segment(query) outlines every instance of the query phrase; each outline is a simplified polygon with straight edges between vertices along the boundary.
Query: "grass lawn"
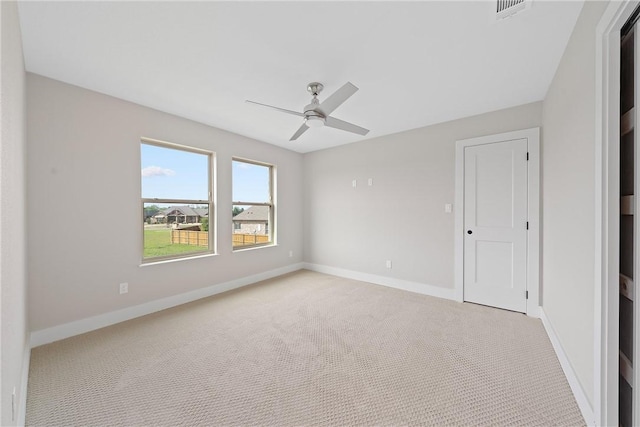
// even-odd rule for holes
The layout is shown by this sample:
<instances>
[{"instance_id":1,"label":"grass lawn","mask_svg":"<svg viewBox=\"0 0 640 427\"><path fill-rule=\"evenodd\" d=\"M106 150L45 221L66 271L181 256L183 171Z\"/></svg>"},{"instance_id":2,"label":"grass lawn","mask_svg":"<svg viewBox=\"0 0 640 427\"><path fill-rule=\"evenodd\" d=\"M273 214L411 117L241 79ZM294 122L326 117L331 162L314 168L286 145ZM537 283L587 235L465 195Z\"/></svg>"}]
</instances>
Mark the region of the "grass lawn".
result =
<instances>
[{"instance_id":1,"label":"grass lawn","mask_svg":"<svg viewBox=\"0 0 640 427\"><path fill-rule=\"evenodd\" d=\"M198 252L205 252L209 249L204 246L200 246L181 244L171 244L171 229L157 229L155 230L144 230L144 257L147 258L182 254Z\"/></svg>"}]
</instances>

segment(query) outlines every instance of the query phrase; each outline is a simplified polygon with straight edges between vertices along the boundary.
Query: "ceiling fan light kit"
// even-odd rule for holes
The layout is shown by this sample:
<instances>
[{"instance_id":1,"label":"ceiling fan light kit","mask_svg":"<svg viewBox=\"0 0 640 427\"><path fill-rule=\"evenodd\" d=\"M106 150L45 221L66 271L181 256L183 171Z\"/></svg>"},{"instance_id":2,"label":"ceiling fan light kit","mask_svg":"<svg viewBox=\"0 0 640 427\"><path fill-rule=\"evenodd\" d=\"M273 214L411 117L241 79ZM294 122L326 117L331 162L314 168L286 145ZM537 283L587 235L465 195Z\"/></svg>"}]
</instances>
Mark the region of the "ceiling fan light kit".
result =
<instances>
[{"instance_id":1,"label":"ceiling fan light kit","mask_svg":"<svg viewBox=\"0 0 640 427\"><path fill-rule=\"evenodd\" d=\"M320 127L324 126L325 122L325 121L324 117L319 116L315 115L310 115L306 117L305 122L306 126L313 128Z\"/></svg>"},{"instance_id":2,"label":"ceiling fan light kit","mask_svg":"<svg viewBox=\"0 0 640 427\"><path fill-rule=\"evenodd\" d=\"M369 130L335 118L330 116L333 111L341 105L359 89L349 81L321 103L316 96L323 91L324 86L318 82L312 82L307 85L307 90L313 97L310 104L304 107L303 113L298 112L256 102L247 100L246 102L271 108L284 113L300 116L304 118L304 122L301 126L290 139L290 141L295 140L307 130L311 128L326 126L362 135L366 135Z\"/></svg>"}]
</instances>

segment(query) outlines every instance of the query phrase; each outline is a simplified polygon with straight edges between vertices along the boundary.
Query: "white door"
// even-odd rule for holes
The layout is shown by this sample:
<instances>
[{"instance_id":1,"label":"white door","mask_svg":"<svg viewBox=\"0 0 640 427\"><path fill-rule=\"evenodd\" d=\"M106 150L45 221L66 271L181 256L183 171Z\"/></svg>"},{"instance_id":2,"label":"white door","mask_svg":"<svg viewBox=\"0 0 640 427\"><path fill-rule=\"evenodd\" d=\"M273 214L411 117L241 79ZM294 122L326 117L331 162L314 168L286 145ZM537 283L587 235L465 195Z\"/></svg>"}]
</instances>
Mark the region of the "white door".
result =
<instances>
[{"instance_id":1,"label":"white door","mask_svg":"<svg viewBox=\"0 0 640 427\"><path fill-rule=\"evenodd\" d=\"M464 147L464 271L463 284L464 300L477 303L520 312L526 312L527 271L527 212L528 208L527 157L527 139L525 138L472 146Z\"/></svg>"}]
</instances>

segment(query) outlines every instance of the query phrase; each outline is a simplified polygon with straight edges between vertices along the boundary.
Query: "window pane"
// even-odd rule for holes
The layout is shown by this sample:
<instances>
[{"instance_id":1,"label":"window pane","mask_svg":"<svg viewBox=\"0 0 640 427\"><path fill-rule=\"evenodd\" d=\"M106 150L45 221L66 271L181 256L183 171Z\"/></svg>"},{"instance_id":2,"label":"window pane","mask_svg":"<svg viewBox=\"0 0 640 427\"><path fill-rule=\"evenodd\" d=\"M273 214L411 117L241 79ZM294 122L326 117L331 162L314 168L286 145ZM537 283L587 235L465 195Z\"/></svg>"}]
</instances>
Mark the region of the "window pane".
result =
<instances>
[{"instance_id":1,"label":"window pane","mask_svg":"<svg viewBox=\"0 0 640 427\"><path fill-rule=\"evenodd\" d=\"M233 205L233 225L232 229L233 235L233 249L260 244L271 243L271 207L267 206L263 206Z\"/></svg>"},{"instance_id":2,"label":"window pane","mask_svg":"<svg viewBox=\"0 0 640 427\"><path fill-rule=\"evenodd\" d=\"M207 204L178 205L158 203L144 203L143 213L144 221L144 258L176 256L200 252L205 252L209 250L208 216L209 208Z\"/></svg>"},{"instance_id":3,"label":"window pane","mask_svg":"<svg viewBox=\"0 0 640 427\"><path fill-rule=\"evenodd\" d=\"M208 162L209 156L182 150L156 146L142 143L141 151L142 198L197 200L208 200L209 185Z\"/></svg>"},{"instance_id":4,"label":"window pane","mask_svg":"<svg viewBox=\"0 0 640 427\"><path fill-rule=\"evenodd\" d=\"M233 165L232 179L233 185L233 201L241 202L270 203L270 167L234 160Z\"/></svg>"},{"instance_id":5,"label":"window pane","mask_svg":"<svg viewBox=\"0 0 640 427\"><path fill-rule=\"evenodd\" d=\"M143 229L143 260L158 258L169 259L210 252L214 245L209 239L209 216L211 204L210 170L212 154L195 152L168 144L157 145L143 140L141 144L141 181Z\"/></svg>"}]
</instances>

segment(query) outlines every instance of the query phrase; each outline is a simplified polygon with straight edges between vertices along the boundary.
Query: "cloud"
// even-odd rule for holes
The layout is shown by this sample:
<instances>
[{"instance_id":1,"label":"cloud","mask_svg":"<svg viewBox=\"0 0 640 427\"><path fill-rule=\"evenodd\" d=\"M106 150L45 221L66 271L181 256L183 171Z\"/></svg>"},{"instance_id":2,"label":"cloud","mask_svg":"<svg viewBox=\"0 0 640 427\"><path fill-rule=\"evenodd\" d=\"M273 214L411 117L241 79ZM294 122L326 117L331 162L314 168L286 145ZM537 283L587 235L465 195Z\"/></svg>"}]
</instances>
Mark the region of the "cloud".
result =
<instances>
[{"instance_id":1,"label":"cloud","mask_svg":"<svg viewBox=\"0 0 640 427\"><path fill-rule=\"evenodd\" d=\"M142 177L165 176L172 176L176 174L173 170L167 168L163 168L158 166L148 166L141 170Z\"/></svg>"}]
</instances>

